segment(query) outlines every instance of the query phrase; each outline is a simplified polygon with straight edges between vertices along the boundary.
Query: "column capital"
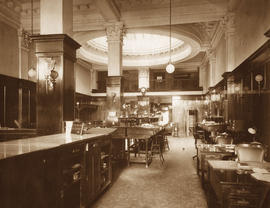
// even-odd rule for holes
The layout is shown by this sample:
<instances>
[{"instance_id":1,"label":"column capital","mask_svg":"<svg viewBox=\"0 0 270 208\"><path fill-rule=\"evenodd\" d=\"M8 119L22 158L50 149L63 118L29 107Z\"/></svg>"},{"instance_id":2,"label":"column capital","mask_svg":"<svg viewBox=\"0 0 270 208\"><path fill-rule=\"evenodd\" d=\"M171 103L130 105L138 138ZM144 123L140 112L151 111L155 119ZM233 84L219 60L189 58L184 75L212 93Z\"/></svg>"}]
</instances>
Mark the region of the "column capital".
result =
<instances>
[{"instance_id":1,"label":"column capital","mask_svg":"<svg viewBox=\"0 0 270 208\"><path fill-rule=\"evenodd\" d=\"M209 60L210 61L215 61L216 59L216 50L211 48L207 50L206 51L207 56Z\"/></svg>"},{"instance_id":2,"label":"column capital","mask_svg":"<svg viewBox=\"0 0 270 208\"><path fill-rule=\"evenodd\" d=\"M123 22L116 22L112 23L107 23L105 26L107 38L108 41L121 41L122 43L124 33L125 33L124 29L124 25Z\"/></svg>"},{"instance_id":3,"label":"column capital","mask_svg":"<svg viewBox=\"0 0 270 208\"><path fill-rule=\"evenodd\" d=\"M226 14L227 15L223 17L221 21L221 23L223 26L224 27L226 36L229 34L234 34L235 30L235 13L231 12L230 12Z\"/></svg>"},{"instance_id":4,"label":"column capital","mask_svg":"<svg viewBox=\"0 0 270 208\"><path fill-rule=\"evenodd\" d=\"M18 29L18 35L19 39L21 42L21 47L22 47L26 49L30 49L32 42L30 33L29 33L25 30L23 28L19 28L21 29Z\"/></svg>"}]
</instances>

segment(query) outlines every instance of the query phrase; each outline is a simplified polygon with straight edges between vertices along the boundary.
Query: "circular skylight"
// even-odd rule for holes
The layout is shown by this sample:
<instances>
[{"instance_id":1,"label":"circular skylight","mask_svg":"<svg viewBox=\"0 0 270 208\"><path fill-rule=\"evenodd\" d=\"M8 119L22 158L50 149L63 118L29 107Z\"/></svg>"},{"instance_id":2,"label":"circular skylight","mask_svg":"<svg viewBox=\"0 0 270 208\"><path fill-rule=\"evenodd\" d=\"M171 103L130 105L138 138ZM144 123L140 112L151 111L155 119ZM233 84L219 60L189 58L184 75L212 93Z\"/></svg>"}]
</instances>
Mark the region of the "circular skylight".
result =
<instances>
[{"instance_id":1,"label":"circular skylight","mask_svg":"<svg viewBox=\"0 0 270 208\"><path fill-rule=\"evenodd\" d=\"M174 63L192 58L200 51L200 43L192 37L180 33L174 32L172 33L171 42L171 53L170 50L170 38L167 30L156 30L152 28L152 29L129 30L123 38L122 65L128 67L140 67L145 66L147 67L163 65L167 65L170 59L171 54L171 62ZM97 32L88 33L80 33L76 35L76 40L81 43L82 46L79 50L78 56L81 58L93 63L108 65L108 42L105 33Z\"/></svg>"},{"instance_id":2,"label":"circular skylight","mask_svg":"<svg viewBox=\"0 0 270 208\"><path fill-rule=\"evenodd\" d=\"M129 33L124 36L123 41L123 55L132 55L136 56L160 54L161 53L168 52L169 48L170 38L167 36L155 34L139 33ZM91 40L87 41L88 46L95 48L96 50L100 50L104 52L108 51L107 37L106 36L102 36L102 37L95 38ZM172 50L173 50L179 47L184 43L182 40L178 39L172 37L171 40Z\"/></svg>"}]
</instances>

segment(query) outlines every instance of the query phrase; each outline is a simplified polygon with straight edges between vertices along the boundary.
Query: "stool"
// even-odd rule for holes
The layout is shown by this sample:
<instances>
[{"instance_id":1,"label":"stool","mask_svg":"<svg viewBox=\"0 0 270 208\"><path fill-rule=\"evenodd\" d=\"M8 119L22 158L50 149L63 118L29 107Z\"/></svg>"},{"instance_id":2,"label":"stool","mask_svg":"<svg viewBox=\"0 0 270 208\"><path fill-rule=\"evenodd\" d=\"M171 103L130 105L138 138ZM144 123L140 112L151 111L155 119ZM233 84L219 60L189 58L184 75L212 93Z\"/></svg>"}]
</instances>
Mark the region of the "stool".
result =
<instances>
[{"instance_id":1,"label":"stool","mask_svg":"<svg viewBox=\"0 0 270 208\"><path fill-rule=\"evenodd\" d=\"M163 153L164 143L164 139L163 135L157 135L153 137L152 140L151 151L152 155L155 153L159 154L160 162L163 164L165 160L164 161Z\"/></svg>"}]
</instances>

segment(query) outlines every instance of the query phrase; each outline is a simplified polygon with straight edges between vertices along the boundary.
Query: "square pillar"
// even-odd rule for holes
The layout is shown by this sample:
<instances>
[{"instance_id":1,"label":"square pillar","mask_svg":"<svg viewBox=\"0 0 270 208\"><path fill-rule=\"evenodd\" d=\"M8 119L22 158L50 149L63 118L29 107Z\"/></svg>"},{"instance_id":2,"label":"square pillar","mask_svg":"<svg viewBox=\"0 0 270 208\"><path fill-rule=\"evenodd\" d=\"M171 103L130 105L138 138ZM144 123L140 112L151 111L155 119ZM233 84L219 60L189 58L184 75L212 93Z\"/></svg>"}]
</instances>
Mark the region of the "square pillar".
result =
<instances>
[{"instance_id":1,"label":"square pillar","mask_svg":"<svg viewBox=\"0 0 270 208\"><path fill-rule=\"evenodd\" d=\"M64 34L58 34L56 35L42 35L32 36L35 46L35 53L37 57L37 107L36 105L37 113L37 131L41 134L50 134L63 132L64 124L64 120L74 120L74 113L75 81L74 64L76 60L76 51L80 46L78 43L68 36Z\"/></svg>"}]
</instances>

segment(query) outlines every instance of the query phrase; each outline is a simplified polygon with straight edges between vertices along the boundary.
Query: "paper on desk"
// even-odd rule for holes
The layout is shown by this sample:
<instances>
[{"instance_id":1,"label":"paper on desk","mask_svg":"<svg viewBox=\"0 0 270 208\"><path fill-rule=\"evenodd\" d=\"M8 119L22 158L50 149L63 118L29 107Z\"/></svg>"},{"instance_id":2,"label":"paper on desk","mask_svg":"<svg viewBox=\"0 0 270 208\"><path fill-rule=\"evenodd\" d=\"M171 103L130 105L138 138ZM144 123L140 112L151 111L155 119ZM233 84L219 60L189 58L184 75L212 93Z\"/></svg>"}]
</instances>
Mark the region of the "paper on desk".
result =
<instances>
[{"instance_id":1,"label":"paper on desk","mask_svg":"<svg viewBox=\"0 0 270 208\"><path fill-rule=\"evenodd\" d=\"M263 168L254 168L252 169L254 173L269 173L270 175L269 171Z\"/></svg>"},{"instance_id":2,"label":"paper on desk","mask_svg":"<svg viewBox=\"0 0 270 208\"><path fill-rule=\"evenodd\" d=\"M261 181L268 182L270 183L270 173L265 173L267 174L263 173L252 173L251 175L256 179Z\"/></svg>"}]
</instances>

